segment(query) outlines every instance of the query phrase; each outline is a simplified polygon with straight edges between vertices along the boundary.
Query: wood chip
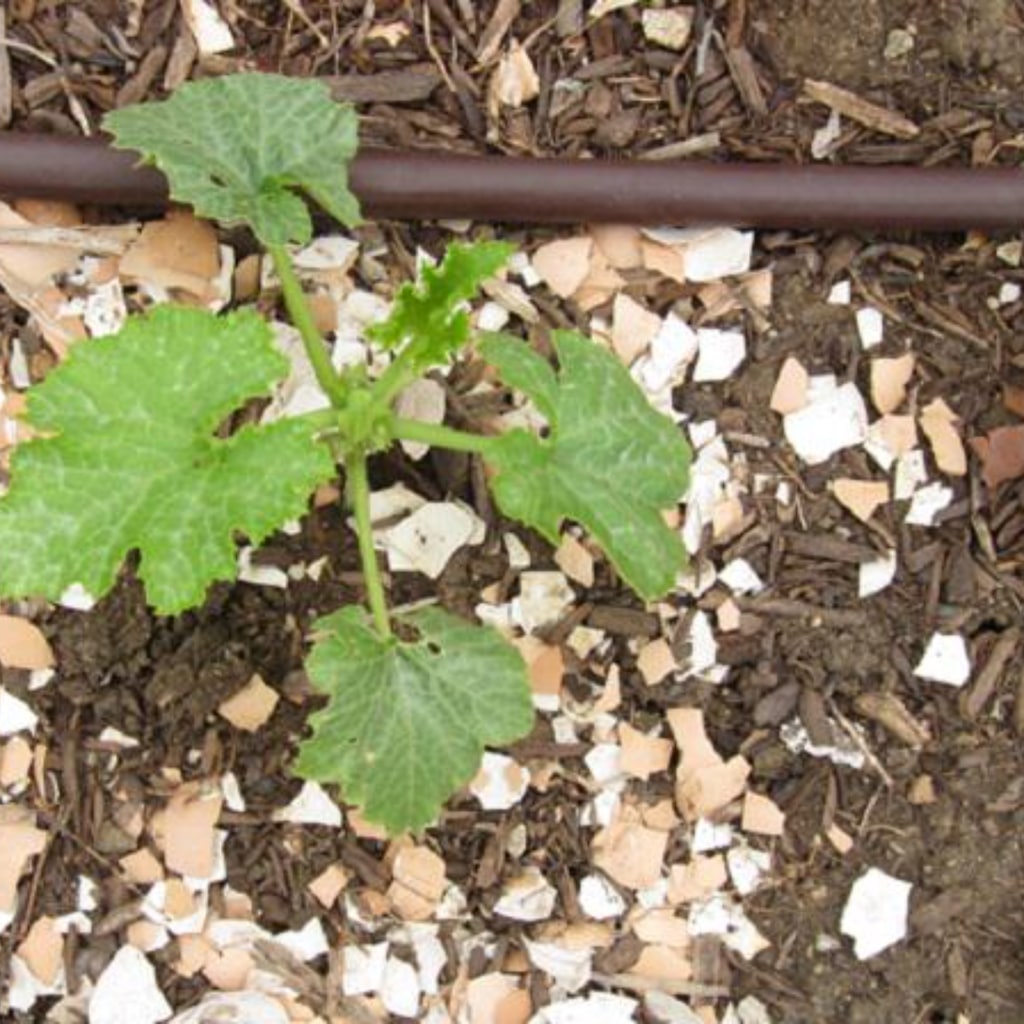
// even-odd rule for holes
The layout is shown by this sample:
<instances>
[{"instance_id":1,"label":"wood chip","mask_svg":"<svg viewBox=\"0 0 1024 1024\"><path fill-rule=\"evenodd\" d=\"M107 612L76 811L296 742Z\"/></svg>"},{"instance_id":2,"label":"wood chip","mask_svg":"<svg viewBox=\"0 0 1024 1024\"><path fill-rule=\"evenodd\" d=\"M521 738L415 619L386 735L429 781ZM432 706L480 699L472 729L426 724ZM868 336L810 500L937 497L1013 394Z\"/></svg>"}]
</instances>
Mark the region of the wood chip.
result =
<instances>
[{"instance_id":1,"label":"wood chip","mask_svg":"<svg viewBox=\"0 0 1024 1024\"><path fill-rule=\"evenodd\" d=\"M890 489L887 481L869 481L846 478L838 478L831 483L831 489L837 500L862 522L868 522L876 510L890 500Z\"/></svg>"},{"instance_id":2,"label":"wood chip","mask_svg":"<svg viewBox=\"0 0 1024 1024\"><path fill-rule=\"evenodd\" d=\"M393 866L393 881L388 890L388 897L394 910L406 921L424 921L432 917L447 885L445 874L445 862L426 846L408 846L399 851Z\"/></svg>"},{"instance_id":3,"label":"wood chip","mask_svg":"<svg viewBox=\"0 0 1024 1024\"><path fill-rule=\"evenodd\" d=\"M872 400L879 413L884 414L894 413L905 400L907 386L913 374L916 360L913 354L909 353L895 358L878 358L871 362L871 390Z\"/></svg>"},{"instance_id":4,"label":"wood chip","mask_svg":"<svg viewBox=\"0 0 1024 1024\"><path fill-rule=\"evenodd\" d=\"M875 131L903 139L914 139L920 134L920 129L916 124L900 114L866 100L854 93L828 82L806 79L804 83L804 92L810 99L824 104L841 114Z\"/></svg>"},{"instance_id":5,"label":"wood chip","mask_svg":"<svg viewBox=\"0 0 1024 1024\"><path fill-rule=\"evenodd\" d=\"M0 664L7 668L30 670L51 668L56 664L53 651L42 632L34 624L23 618L7 615L0 615Z\"/></svg>"},{"instance_id":6,"label":"wood chip","mask_svg":"<svg viewBox=\"0 0 1024 1024\"><path fill-rule=\"evenodd\" d=\"M930 741L931 735L926 725L918 721L904 704L895 694L882 692L861 692L855 699L855 707L861 715L880 724L891 734L914 749L919 749Z\"/></svg>"},{"instance_id":7,"label":"wood chip","mask_svg":"<svg viewBox=\"0 0 1024 1024\"><path fill-rule=\"evenodd\" d=\"M1002 483L1024 476L1024 425L1008 427L1000 427L989 432L987 436L972 438L970 444L983 463L983 476L988 488L995 489Z\"/></svg>"},{"instance_id":8,"label":"wood chip","mask_svg":"<svg viewBox=\"0 0 1024 1024\"><path fill-rule=\"evenodd\" d=\"M374 103L401 104L421 102L429 98L442 81L441 75L432 63L421 63L407 66L399 70L381 71L370 75L352 74L325 77L334 100L356 103Z\"/></svg>"},{"instance_id":9,"label":"wood chip","mask_svg":"<svg viewBox=\"0 0 1024 1024\"><path fill-rule=\"evenodd\" d=\"M523 0L499 0L481 36L476 55L480 64L488 64L496 55L511 25L519 15Z\"/></svg>"},{"instance_id":10,"label":"wood chip","mask_svg":"<svg viewBox=\"0 0 1024 1024\"><path fill-rule=\"evenodd\" d=\"M783 834L786 815L771 799L763 795L749 791L744 794L741 823L741 827L744 831L762 835L779 836Z\"/></svg>"},{"instance_id":11,"label":"wood chip","mask_svg":"<svg viewBox=\"0 0 1024 1024\"><path fill-rule=\"evenodd\" d=\"M254 732L261 728L271 717L280 699L279 694L265 683L259 674L254 674L246 686L218 706L218 713L236 728L246 732Z\"/></svg>"},{"instance_id":12,"label":"wood chip","mask_svg":"<svg viewBox=\"0 0 1024 1024\"><path fill-rule=\"evenodd\" d=\"M929 441L937 464L940 471L952 476L964 476L967 472L967 458L965 449L956 425L958 417L941 398L937 398L926 406L919 417L922 430Z\"/></svg>"}]
</instances>

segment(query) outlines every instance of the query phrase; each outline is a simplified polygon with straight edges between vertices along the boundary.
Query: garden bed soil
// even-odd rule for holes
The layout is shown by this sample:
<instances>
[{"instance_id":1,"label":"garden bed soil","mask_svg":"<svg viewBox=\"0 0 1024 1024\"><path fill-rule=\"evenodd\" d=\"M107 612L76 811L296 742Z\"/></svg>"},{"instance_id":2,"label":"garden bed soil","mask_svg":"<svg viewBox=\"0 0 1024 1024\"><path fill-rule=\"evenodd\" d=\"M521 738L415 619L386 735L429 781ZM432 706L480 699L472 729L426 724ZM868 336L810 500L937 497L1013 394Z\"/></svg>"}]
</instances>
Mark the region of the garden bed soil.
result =
<instances>
[{"instance_id":1,"label":"garden bed soil","mask_svg":"<svg viewBox=\"0 0 1024 1024\"><path fill-rule=\"evenodd\" d=\"M584 621L628 623L615 635L614 657L622 668L622 720L649 727L672 706L700 706L717 750L747 754L756 785L788 813L768 884L744 904L773 947L752 962L719 952L704 968L704 980L724 980L736 997L754 993L784 1022L1018 1022L1024 1012L1024 749L1012 723L1024 670L1018 653L980 717L965 717L954 691L913 677L924 641L939 626L961 631L982 665L1000 635L1021 623L1024 600L1024 482L988 494L972 469L942 525L926 531L905 527L891 508L871 527L858 523L828 495L828 481L867 469L856 451L809 470L786 445L769 401L781 361L794 354L810 369L866 383L866 366L850 311L824 301L833 280L845 275L900 315L880 354L893 355L910 339L921 364L920 406L939 396L958 412L966 438L1014 419L1002 404L1002 385L1024 382L1024 307L988 308L1001 281L1024 276L995 259L993 240L965 247L963 239L760 234L756 260L775 269L775 296L765 324L748 323L750 358L725 384L686 385L676 403L696 419L714 419L749 459L750 472L789 480L799 497L799 516L786 520L769 494L757 500L749 529L714 559L743 555L768 584L767 597L750 599L742 631L720 638L719 660L731 667L725 685L674 681L650 689L638 678L629 630L653 620L601 564L594 588L576 591ZM317 30L267 4L234 4L243 60L291 73L362 74L368 137L388 144L600 156L639 152L692 134L720 131L716 156L803 160L823 110L799 101L799 76L825 77L884 99L919 123L958 111L957 128L928 129L910 144L868 135L850 141L840 159L907 163L977 160L1024 127L1019 4L743 2L716 5L724 31L753 55L765 108L752 110L726 71L694 91L691 57L643 46L635 10L608 16L582 37L541 30L531 51L548 105L555 78L575 77L589 89L583 108L552 118L524 109L487 121L485 72L476 73L434 5L429 48L419 12L410 36L393 51L364 41L372 25L408 19L404 3L322 5L308 0L301 7ZM315 702L301 667L306 631L316 616L361 598L357 551L337 507L311 511L297 536L276 536L260 550L259 561L282 566L328 556L326 572L283 589L218 585L202 608L168 620L152 616L130 571L90 614L35 608L60 665L55 683L29 697L45 724L47 766L59 774L62 801L39 815L50 836L14 929L0 939L4 956L38 915L67 913L80 874L101 880L102 923L65 958L71 978L95 973L124 942L121 918L139 894L120 880L114 862L136 845L113 815L127 793L141 805L157 799L172 769L191 779L233 770L248 801L245 813L226 812L228 884L252 898L258 921L273 931L300 926L318 911L335 939L352 936L340 910L324 914L306 887L326 866L339 861L372 890L386 888L385 844L324 828L283 829L268 818L299 790L287 767ZM504 847L515 825L525 825L528 851L561 893L571 920L573 885L591 870L591 850L573 812L586 798L585 744L559 744L541 715L531 736L509 750L518 760L557 759L562 774L508 812L483 812L469 796L456 797L427 838L478 919L514 947L524 927L489 912L517 863ZM401 480L426 497L465 499L488 520L488 541L453 558L436 587L444 606L469 616L487 586L516 589L500 535L513 528L534 555L533 568L554 568L551 549L522 529L496 519L467 456L443 456L416 463L396 454L375 465L375 487ZM8 27L69 63L71 88L91 117L117 99L158 92L166 68L119 62L89 32L122 24L120 4L39 4L30 26L13 17ZM869 961L828 948L852 883L869 864L913 883L910 938ZM814 693L860 724L883 771L853 770L789 753L773 728L795 692ZM68 107L59 99L31 104L46 71L12 51L17 128L70 130ZM269 724L251 735L231 729L214 710L257 673L284 697ZM841 534L848 545L874 551L888 538L899 547L901 568L894 586L867 601L858 600L856 559L828 544ZM857 712L857 697L868 690L897 695L933 738L917 751ZM172 51L183 27L175 2L145 4L138 52ZM434 75L436 53L455 86L405 104L375 74ZM433 226L382 225L393 255L436 250L444 232ZM152 955L164 993L177 1010L197 1000L207 983L179 978L161 952ZM109 725L139 740L110 776L101 731ZM530 4L513 25L520 40L571 4ZM626 934L598 960L605 975L627 970L637 952ZM890 31L913 25L916 50L898 62L882 57ZM431 593L421 577L397 573L391 581L395 604ZM842 858L821 837L831 821L854 837L854 851ZM664 774L636 787L652 798L672 795ZM680 295L668 284L646 298L662 311ZM4 300L4 324L28 337L23 316ZM541 309L547 324L580 316L551 302ZM923 775L935 784L933 802L912 803ZM3 685L24 694L25 674L4 671ZM525 246L560 233L514 231ZM530 991L541 1005L546 983L536 977Z\"/></svg>"}]
</instances>

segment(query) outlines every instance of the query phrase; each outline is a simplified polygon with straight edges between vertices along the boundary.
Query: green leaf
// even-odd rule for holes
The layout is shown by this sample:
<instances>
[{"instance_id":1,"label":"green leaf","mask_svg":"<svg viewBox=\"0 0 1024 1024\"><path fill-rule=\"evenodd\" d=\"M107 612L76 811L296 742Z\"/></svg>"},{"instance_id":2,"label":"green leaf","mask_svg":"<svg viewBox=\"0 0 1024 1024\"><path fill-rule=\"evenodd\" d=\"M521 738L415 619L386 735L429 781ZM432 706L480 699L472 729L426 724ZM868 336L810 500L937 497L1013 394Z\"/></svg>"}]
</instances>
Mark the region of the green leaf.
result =
<instances>
[{"instance_id":1,"label":"green leaf","mask_svg":"<svg viewBox=\"0 0 1024 1024\"><path fill-rule=\"evenodd\" d=\"M116 147L140 151L146 162L156 164L169 180L172 198L191 205L198 215L228 224L247 223L264 245L308 242L312 235L312 222L304 201L291 190L301 189L340 222L352 226L360 221L358 202L347 186L347 167L357 150L357 117L350 106L333 102L328 86L322 81L256 73L243 73L183 84L166 102L137 104L107 114L103 126L114 135Z\"/></svg>"},{"instance_id":2,"label":"green leaf","mask_svg":"<svg viewBox=\"0 0 1024 1024\"><path fill-rule=\"evenodd\" d=\"M482 242L471 245L451 244L439 267L424 266L418 282L403 285L398 293L388 318L371 329L370 337L384 347L394 348L405 343L404 357L411 375L417 376L430 367L441 364L468 342L470 330L469 317L461 305L475 296L482 282L496 273L507 261L514 250L511 245L499 242Z\"/></svg>"},{"instance_id":3,"label":"green leaf","mask_svg":"<svg viewBox=\"0 0 1024 1024\"><path fill-rule=\"evenodd\" d=\"M311 716L314 735L303 743L294 769L303 777L341 784L344 799L359 806L368 820L384 825L391 833L420 829L435 820L444 801L477 772L485 745L509 744L532 729L533 713L525 666L517 650L489 627L475 626L437 608L426 608L398 618L398 622L417 631L418 639L407 642L378 636L360 607L347 607L319 621L314 629L321 634L305 664L315 686L331 698L327 707Z\"/></svg>"},{"instance_id":4,"label":"green leaf","mask_svg":"<svg viewBox=\"0 0 1024 1024\"><path fill-rule=\"evenodd\" d=\"M243 533L254 543L305 511L311 489L334 474L332 461L323 445L314 440L309 424L296 419L245 427L224 441L214 436L221 422L250 398L265 395L288 373L287 361L275 348L269 327L253 312L241 312L222 318L198 309L163 305L147 316L130 320L119 334L80 343L28 396L28 423L44 437L23 443L13 451L10 493L0 501L0 592L10 597L36 595L55 600L75 582L97 597L109 590L127 554L135 548L141 552L140 574L151 602L161 613L173 613L200 603L210 582L236 577L235 532Z\"/></svg>"},{"instance_id":5,"label":"green leaf","mask_svg":"<svg viewBox=\"0 0 1024 1024\"><path fill-rule=\"evenodd\" d=\"M482 357L497 368L504 382L526 393L549 422L549 436L541 439L524 430L514 430L494 440L484 455L498 471L492 486L501 511L540 531L551 543L557 543L564 518L582 523L601 545L625 581L644 598L655 599L671 589L685 556L679 535L665 524L660 511L674 507L688 484L689 449L677 427L653 407L616 357L577 333L560 331L552 335L561 369L558 377L548 363L521 340L507 335L491 335L480 344Z\"/></svg>"}]
</instances>

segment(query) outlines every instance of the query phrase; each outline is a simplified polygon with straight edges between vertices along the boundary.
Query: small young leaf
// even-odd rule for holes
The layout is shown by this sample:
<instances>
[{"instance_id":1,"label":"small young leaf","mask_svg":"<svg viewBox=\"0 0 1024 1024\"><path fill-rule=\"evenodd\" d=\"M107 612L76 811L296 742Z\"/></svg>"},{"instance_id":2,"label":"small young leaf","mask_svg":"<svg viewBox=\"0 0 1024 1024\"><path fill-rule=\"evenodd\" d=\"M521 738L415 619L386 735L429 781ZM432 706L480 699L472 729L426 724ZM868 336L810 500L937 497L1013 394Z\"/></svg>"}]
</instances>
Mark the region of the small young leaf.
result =
<instances>
[{"instance_id":1,"label":"small young leaf","mask_svg":"<svg viewBox=\"0 0 1024 1024\"><path fill-rule=\"evenodd\" d=\"M524 663L518 652L490 628L472 625L438 608L425 608L398 619L418 632L418 640L407 642L379 637L360 608L348 606L316 623L315 630L322 633L305 664L312 682L331 699L327 707L311 716L314 735L303 743L294 769L302 777L341 784L344 800L360 806L366 819L384 825L391 833L420 829L435 820L445 799L475 775L485 746L509 743L530 731L534 717Z\"/></svg>"},{"instance_id":2,"label":"small young leaf","mask_svg":"<svg viewBox=\"0 0 1024 1024\"><path fill-rule=\"evenodd\" d=\"M397 295L389 318L371 329L371 338L385 347L393 348L405 343L410 373L416 375L433 366L442 364L469 340L469 317L461 305L476 295L481 283L496 273L507 261L514 250L512 246L502 242L482 242L471 245L451 244L439 267L424 266L418 282L403 284Z\"/></svg>"},{"instance_id":3,"label":"small young leaf","mask_svg":"<svg viewBox=\"0 0 1024 1024\"><path fill-rule=\"evenodd\" d=\"M264 245L306 243L312 236L312 222L304 202L291 189L301 189L341 223L352 225L360 220L358 202L347 187L347 166L357 150L357 118L351 107L333 102L325 82L258 73L243 73L184 84L165 102L136 104L107 114L103 126L114 135L116 147L136 150L167 175L173 199L192 205L198 215L228 224L246 223Z\"/></svg>"},{"instance_id":4,"label":"small young leaf","mask_svg":"<svg viewBox=\"0 0 1024 1024\"><path fill-rule=\"evenodd\" d=\"M551 543L557 543L563 519L577 520L593 534L627 583L643 597L654 600L670 589L685 558L681 540L664 522L660 511L675 506L688 482L689 450L681 434L668 418L655 411L616 357L577 333L554 331L554 342L560 365L559 375L522 340L506 335L491 335L480 344L482 357L496 367L505 382L529 395L549 423L550 435L543 439L518 428L496 439L485 456L498 471L492 486L501 511L539 530Z\"/></svg>"},{"instance_id":5,"label":"small young leaf","mask_svg":"<svg viewBox=\"0 0 1024 1024\"><path fill-rule=\"evenodd\" d=\"M214 437L219 424L248 399L266 394L289 371L286 359L275 349L269 327L253 312L240 312L221 318L197 309L163 305L147 316L130 320L119 334L83 342L28 397L28 423L44 437L20 444L12 456L10 492L0 501L0 593L10 597L35 595L56 599L75 582L97 597L109 590L128 552L141 551L140 575L156 610L170 614L201 602L210 582L236 576L235 532L243 533L255 543L305 510L310 491L333 475L334 467L325 446L314 440L309 424L293 418L263 427L246 426L224 441Z\"/></svg>"}]
</instances>

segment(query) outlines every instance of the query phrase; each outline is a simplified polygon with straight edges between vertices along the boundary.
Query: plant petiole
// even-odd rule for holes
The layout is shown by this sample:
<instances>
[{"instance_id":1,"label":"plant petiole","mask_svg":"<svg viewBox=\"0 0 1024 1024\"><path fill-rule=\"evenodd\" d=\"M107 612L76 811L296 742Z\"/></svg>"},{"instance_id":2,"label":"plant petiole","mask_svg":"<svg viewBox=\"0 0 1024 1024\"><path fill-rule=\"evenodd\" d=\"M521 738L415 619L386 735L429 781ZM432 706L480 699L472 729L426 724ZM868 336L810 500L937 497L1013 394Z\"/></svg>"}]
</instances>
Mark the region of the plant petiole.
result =
<instances>
[{"instance_id":1,"label":"plant petiole","mask_svg":"<svg viewBox=\"0 0 1024 1024\"><path fill-rule=\"evenodd\" d=\"M394 417L391 424L391 430L395 438L402 440L417 441L433 447L439 447L457 451L476 453L486 453L494 444L497 438L467 433L441 425Z\"/></svg>"},{"instance_id":2,"label":"plant petiole","mask_svg":"<svg viewBox=\"0 0 1024 1024\"><path fill-rule=\"evenodd\" d=\"M285 304L294 326L298 329L319 384L334 406L340 408L346 404L349 390L334 368L320 332L316 326L312 311L306 299L305 294L294 270L291 259L284 245L269 245L268 249L280 280Z\"/></svg>"},{"instance_id":3,"label":"plant petiole","mask_svg":"<svg viewBox=\"0 0 1024 1024\"><path fill-rule=\"evenodd\" d=\"M382 578L373 544L372 526L370 512L370 491L367 470L366 454L360 450L348 454L345 459L347 496L355 517L359 550L367 593L367 598L378 634L384 639L390 638L392 634Z\"/></svg>"}]
</instances>

